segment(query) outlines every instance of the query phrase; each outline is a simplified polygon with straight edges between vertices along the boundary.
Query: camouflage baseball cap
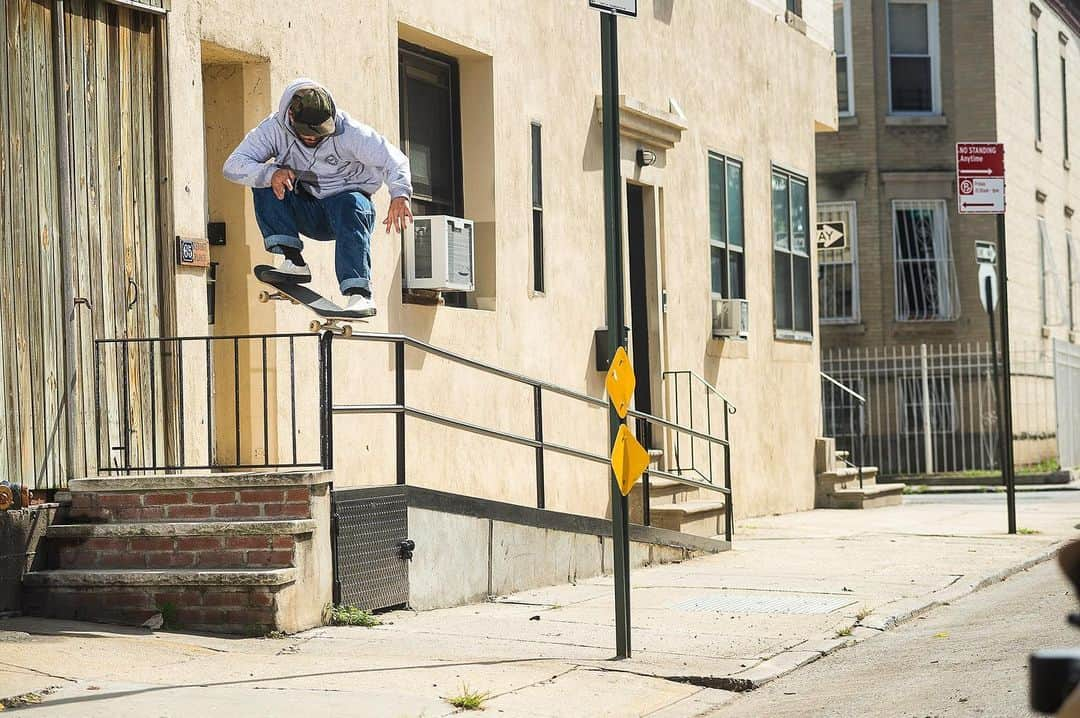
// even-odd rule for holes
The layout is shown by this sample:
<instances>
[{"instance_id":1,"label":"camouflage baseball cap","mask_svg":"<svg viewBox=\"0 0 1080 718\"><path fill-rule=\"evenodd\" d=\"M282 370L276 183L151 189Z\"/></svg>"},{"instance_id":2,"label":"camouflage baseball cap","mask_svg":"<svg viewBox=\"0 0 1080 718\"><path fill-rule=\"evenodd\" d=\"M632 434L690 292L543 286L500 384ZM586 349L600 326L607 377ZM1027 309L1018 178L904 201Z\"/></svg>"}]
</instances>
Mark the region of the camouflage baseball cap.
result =
<instances>
[{"instance_id":1,"label":"camouflage baseball cap","mask_svg":"<svg viewBox=\"0 0 1080 718\"><path fill-rule=\"evenodd\" d=\"M292 114L292 128L299 134L322 137L328 136L334 133L336 109L332 99L327 91L321 88L305 88L297 91L290 101L289 108Z\"/></svg>"}]
</instances>

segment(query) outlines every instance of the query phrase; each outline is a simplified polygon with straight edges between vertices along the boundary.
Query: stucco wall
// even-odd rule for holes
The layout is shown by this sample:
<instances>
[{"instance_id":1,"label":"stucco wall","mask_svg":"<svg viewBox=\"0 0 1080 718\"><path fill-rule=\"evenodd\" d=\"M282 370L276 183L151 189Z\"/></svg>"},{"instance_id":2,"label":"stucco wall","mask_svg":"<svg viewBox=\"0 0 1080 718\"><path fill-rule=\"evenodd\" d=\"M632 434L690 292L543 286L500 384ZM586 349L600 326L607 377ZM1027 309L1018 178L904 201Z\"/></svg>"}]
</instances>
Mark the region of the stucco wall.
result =
<instances>
[{"instance_id":1,"label":"stucco wall","mask_svg":"<svg viewBox=\"0 0 1080 718\"><path fill-rule=\"evenodd\" d=\"M419 0L351 3L330 13L248 0L227 3L174 0L169 25L174 145L174 194L178 231L201 236L207 212L207 178L221 170L201 148L212 144L197 108L204 107L203 64L229 62L217 47L263 62L267 104L276 107L278 93L297 75L313 76L331 88L340 107L398 141L397 38L402 37L459 57L462 69L466 216L492 224L495 295L484 310L402 304L400 242L378 230L373 243L373 279L380 313L366 328L405 334L554 383L602 397L602 377L594 368L593 331L604 323L602 175L601 131L594 104L600 91L599 18L583 3L537 2L524 13L517 2ZM623 176L651 187L659 255L655 269L667 294L667 312L654 330L661 343L662 369L694 369L730 397L739 410L732 418L733 468L738 515L806 509L813 505L813 438L819 422L816 343L782 342L773 338L770 165L778 163L814 179L814 129L835 125L835 95L831 54L829 2L805 0L806 34L801 34L763 1L686 2L642 0L640 18L620 21L621 93L662 113L680 106L689 129L653 167L638 169L632 159L637 143L623 141ZM535 501L532 451L409 420L409 483L524 503ZM707 151L738 156L744 163L746 263L752 322L749 341L710 340ZM531 390L409 350L406 359L409 404L523 435L532 433ZM393 418L350 415L336 421L335 484L342 486L393 482ZM336 403L393 401L393 353L388 347L338 339L334 349ZM608 501L604 468L548 454L548 506L562 510L604 516ZM609 450L604 412L545 395L546 438L602 454ZM546 294L531 293L529 122L543 123ZM287 304L256 305L252 286L245 310L255 325L291 332L306 327L309 315ZM205 287L194 273L178 281L186 331L196 333ZM304 253L315 269L315 288L333 294L332 246L313 246ZM248 222L230 230L229 240L252 247L248 261L259 261L261 242L251 221L250 194L244 194ZM300 366L296 377L309 407L315 389L314 366ZM486 85L493 119L489 128L468 100L483 103ZM254 124L252 105L236 98L246 122ZM384 189L374 197L381 215L389 199Z\"/></svg>"}]
</instances>

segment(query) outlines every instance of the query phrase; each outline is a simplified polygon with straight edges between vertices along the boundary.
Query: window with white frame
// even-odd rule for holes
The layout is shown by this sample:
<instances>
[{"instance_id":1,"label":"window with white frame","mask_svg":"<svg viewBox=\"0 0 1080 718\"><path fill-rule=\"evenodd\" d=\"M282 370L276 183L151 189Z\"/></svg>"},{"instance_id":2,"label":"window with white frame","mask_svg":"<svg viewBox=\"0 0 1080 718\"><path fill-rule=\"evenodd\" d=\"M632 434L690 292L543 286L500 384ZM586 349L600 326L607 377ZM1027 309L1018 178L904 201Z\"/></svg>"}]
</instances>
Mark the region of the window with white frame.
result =
<instances>
[{"instance_id":1,"label":"window with white frame","mask_svg":"<svg viewBox=\"0 0 1080 718\"><path fill-rule=\"evenodd\" d=\"M854 114L854 107L853 96L854 88L851 57L851 0L834 0L833 5L834 33L834 45L836 56L836 68L838 111L840 116L850 116Z\"/></svg>"},{"instance_id":2,"label":"window with white frame","mask_svg":"<svg viewBox=\"0 0 1080 718\"><path fill-rule=\"evenodd\" d=\"M745 271L742 164L735 160L710 152L708 158L709 191L710 245L711 289L713 298L746 299Z\"/></svg>"},{"instance_id":3,"label":"window with white frame","mask_svg":"<svg viewBox=\"0 0 1080 718\"><path fill-rule=\"evenodd\" d=\"M831 382L823 381L823 428L825 436L836 438L852 438L864 433L867 428L865 406L851 392L845 391ZM858 377L842 377L838 380L856 393L865 396L863 379Z\"/></svg>"},{"instance_id":4,"label":"window with white frame","mask_svg":"<svg viewBox=\"0 0 1080 718\"><path fill-rule=\"evenodd\" d=\"M1061 265L1047 229L1045 217L1038 217L1037 222L1040 246L1041 270L1041 294L1043 314L1043 326L1060 326L1067 325L1069 312L1067 296L1067 279L1062 277Z\"/></svg>"},{"instance_id":5,"label":"window with white frame","mask_svg":"<svg viewBox=\"0 0 1080 718\"><path fill-rule=\"evenodd\" d=\"M844 236L843 245L836 247L823 247L820 241L818 245L819 305L819 318L822 323L856 323L860 317L856 211L856 202L829 202L818 204L817 219L819 227L842 228Z\"/></svg>"},{"instance_id":6,"label":"window with white frame","mask_svg":"<svg viewBox=\"0 0 1080 718\"><path fill-rule=\"evenodd\" d=\"M1035 138L1037 143L1041 143L1042 139L1041 110L1041 97L1040 78L1039 55L1039 38L1037 29L1032 28L1033 85L1034 105Z\"/></svg>"},{"instance_id":7,"label":"window with white frame","mask_svg":"<svg viewBox=\"0 0 1080 718\"><path fill-rule=\"evenodd\" d=\"M892 202L894 247L896 314L897 321L946 320L955 319L959 314L959 303L949 229L946 204L944 200L917 201L897 200Z\"/></svg>"},{"instance_id":8,"label":"window with white frame","mask_svg":"<svg viewBox=\"0 0 1080 718\"><path fill-rule=\"evenodd\" d=\"M956 429L956 406L951 376L929 376L927 382L927 396L929 407L930 429L931 433L953 433ZM922 434L924 430L924 389L921 377L901 377L899 381L900 392L899 403L901 414L901 430L902 434L917 435Z\"/></svg>"},{"instance_id":9,"label":"window with white frame","mask_svg":"<svg viewBox=\"0 0 1080 718\"><path fill-rule=\"evenodd\" d=\"M1068 253L1069 281L1070 330L1075 331L1080 331L1080 238L1074 238L1071 230L1066 230L1066 241Z\"/></svg>"},{"instance_id":10,"label":"window with white frame","mask_svg":"<svg viewBox=\"0 0 1080 718\"><path fill-rule=\"evenodd\" d=\"M810 263L810 240L808 198L808 182L805 178L775 167L772 174L773 235L774 239L774 323L776 335L782 338L809 339L812 335L812 305Z\"/></svg>"},{"instance_id":11,"label":"window with white frame","mask_svg":"<svg viewBox=\"0 0 1080 718\"><path fill-rule=\"evenodd\" d=\"M939 114L941 109L939 25L938 20L938 0L888 0L888 34L890 101L890 112L894 114Z\"/></svg>"}]
</instances>

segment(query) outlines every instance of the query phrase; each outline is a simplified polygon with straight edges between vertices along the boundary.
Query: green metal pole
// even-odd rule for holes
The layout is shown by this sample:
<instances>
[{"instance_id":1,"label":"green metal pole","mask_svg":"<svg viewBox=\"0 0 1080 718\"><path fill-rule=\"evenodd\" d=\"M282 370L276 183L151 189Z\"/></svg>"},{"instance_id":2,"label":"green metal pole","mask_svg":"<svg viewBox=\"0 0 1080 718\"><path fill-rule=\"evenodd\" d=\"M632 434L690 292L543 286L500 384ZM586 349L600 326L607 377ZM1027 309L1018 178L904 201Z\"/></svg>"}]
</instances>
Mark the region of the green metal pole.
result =
<instances>
[{"instance_id":1,"label":"green metal pole","mask_svg":"<svg viewBox=\"0 0 1080 718\"><path fill-rule=\"evenodd\" d=\"M618 82L617 16L612 13L601 13L601 32L603 115L605 244L607 348L609 361L619 346L625 345L624 324L622 243L621 226L621 193ZM613 471L610 478L613 529L616 639L617 658L629 658L631 654L630 612L628 500L621 492ZM613 445L622 422L613 407L609 405L610 438Z\"/></svg>"},{"instance_id":2,"label":"green metal pole","mask_svg":"<svg viewBox=\"0 0 1080 718\"><path fill-rule=\"evenodd\" d=\"M1007 492L1008 533L1016 534L1015 465L1013 450L1013 435L1011 381L1011 368L1008 299L1008 279L1005 218L1004 214L998 214L996 218L997 222L997 236L1001 275L1000 280L1001 328L1003 372L1003 395L1004 399L1003 418L1005 437L1005 464L1002 468Z\"/></svg>"}]
</instances>

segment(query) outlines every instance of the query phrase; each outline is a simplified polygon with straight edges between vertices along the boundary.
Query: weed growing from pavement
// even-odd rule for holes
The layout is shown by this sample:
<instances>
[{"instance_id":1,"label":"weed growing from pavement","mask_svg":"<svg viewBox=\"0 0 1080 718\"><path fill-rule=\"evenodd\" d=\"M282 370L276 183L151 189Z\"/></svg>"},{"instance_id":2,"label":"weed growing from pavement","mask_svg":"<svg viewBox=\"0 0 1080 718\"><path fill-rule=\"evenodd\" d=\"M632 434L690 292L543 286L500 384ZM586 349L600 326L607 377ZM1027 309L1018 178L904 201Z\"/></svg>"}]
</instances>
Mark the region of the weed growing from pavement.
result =
<instances>
[{"instance_id":1,"label":"weed growing from pavement","mask_svg":"<svg viewBox=\"0 0 1080 718\"><path fill-rule=\"evenodd\" d=\"M857 621L861 621L867 617L872 613L873 609L869 606L864 605L858 612L856 616Z\"/></svg>"},{"instance_id":2,"label":"weed growing from pavement","mask_svg":"<svg viewBox=\"0 0 1080 718\"><path fill-rule=\"evenodd\" d=\"M1039 530L1021 527L1017 529L1017 533L1021 535L1034 535L1042 533Z\"/></svg>"},{"instance_id":3,"label":"weed growing from pavement","mask_svg":"<svg viewBox=\"0 0 1080 718\"><path fill-rule=\"evenodd\" d=\"M488 692L482 693L470 690L468 686L463 683L460 695L447 697L445 700L453 706L460 709L467 710L482 710L484 703L490 695Z\"/></svg>"},{"instance_id":4,"label":"weed growing from pavement","mask_svg":"<svg viewBox=\"0 0 1080 718\"><path fill-rule=\"evenodd\" d=\"M847 637L852 635L852 627L849 626L841 628L836 631L836 638Z\"/></svg>"},{"instance_id":5,"label":"weed growing from pavement","mask_svg":"<svg viewBox=\"0 0 1080 718\"><path fill-rule=\"evenodd\" d=\"M162 619L162 628L166 630L174 629L178 627L177 616L177 609L176 605L170 602L164 602L158 609Z\"/></svg>"},{"instance_id":6,"label":"weed growing from pavement","mask_svg":"<svg viewBox=\"0 0 1080 718\"><path fill-rule=\"evenodd\" d=\"M371 612L359 609L353 606L340 605L331 607L330 618L331 625L372 627L381 625L382 622L375 616Z\"/></svg>"}]
</instances>

